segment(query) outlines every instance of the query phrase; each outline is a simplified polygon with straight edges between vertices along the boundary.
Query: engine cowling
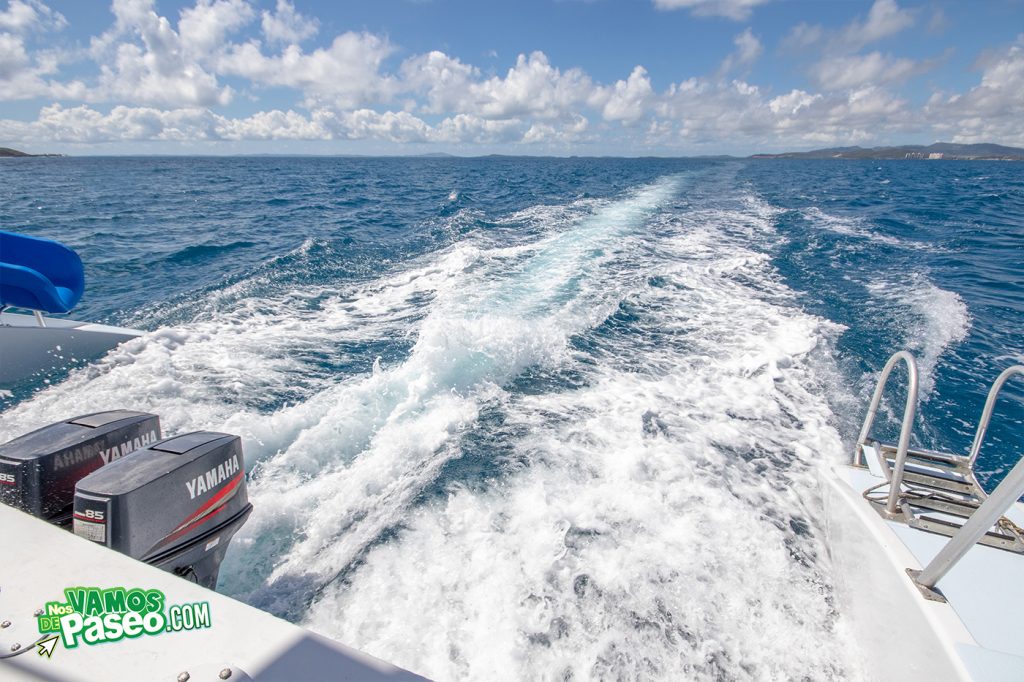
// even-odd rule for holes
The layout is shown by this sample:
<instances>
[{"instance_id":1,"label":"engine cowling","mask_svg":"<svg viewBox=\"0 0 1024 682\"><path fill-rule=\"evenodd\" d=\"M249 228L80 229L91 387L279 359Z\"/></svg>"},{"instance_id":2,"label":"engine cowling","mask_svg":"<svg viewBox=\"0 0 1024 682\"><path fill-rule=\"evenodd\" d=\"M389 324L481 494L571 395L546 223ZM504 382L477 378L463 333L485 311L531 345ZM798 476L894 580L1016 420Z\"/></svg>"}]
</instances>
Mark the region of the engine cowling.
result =
<instances>
[{"instance_id":1,"label":"engine cowling","mask_svg":"<svg viewBox=\"0 0 1024 682\"><path fill-rule=\"evenodd\" d=\"M84 415L38 429L0 445L0 501L58 525L69 525L76 483L90 473L135 451L158 441L161 436L159 417L153 414L124 410L114 410Z\"/></svg>"},{"instance_id":2,"label":"engine cowling","mask_svg":"<svg viewBox=\"0 0 1024 682\"><path fill-rule=\"evenodd\" d=\"M230 540L245 521L253 507L248 501L243 454L239 437L223 433L200 431L158 441L90 474L77 483L74 498L74 533L78 535L211 588L215 587L220 565Z\"/></svg>"}]
</instances>

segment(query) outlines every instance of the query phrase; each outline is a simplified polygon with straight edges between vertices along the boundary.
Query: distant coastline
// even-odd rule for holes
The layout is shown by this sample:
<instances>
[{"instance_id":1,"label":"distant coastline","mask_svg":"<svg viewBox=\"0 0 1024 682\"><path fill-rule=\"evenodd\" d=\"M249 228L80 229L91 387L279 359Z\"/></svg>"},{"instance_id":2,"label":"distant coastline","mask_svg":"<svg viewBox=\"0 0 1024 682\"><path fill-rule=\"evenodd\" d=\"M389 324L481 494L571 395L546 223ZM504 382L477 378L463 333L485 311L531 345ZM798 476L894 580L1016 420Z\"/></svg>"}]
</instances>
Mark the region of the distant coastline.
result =
<instances>
[{"instance_id":1,"label":"distant coastline","mask_svg":"<svg viewBox=\"0 0 1024 682\"><path fill-rule=\"evenodd\" d=\"M51 153L43 154L32 154L13 149L12 148L0 147L0 157L58 157L65 156L62 154L55 154Z\"/></svg>"},{"instance_id":2,"label":"distant coastline","mask_svg":"<svg viewBox=\"0 0 1024 682\"><path fill-rule=\"evenodd\" d=\"M865 148L858 146L828 148L815 150L772 153L759 153L744 157L731 155L665 156L616 157L603 155L591 156L550 156L491 154L476 156L464 156L441 152L390 155L334 154L260 153L224 155L234 157L256 157L279 158L312 157L361 158L401 158L442 160L446 159L559 158L622 158L651 159L684 158L708 160L751 159L833 159L864 160L977 160L1024 161L1024 148L1012 147L990 143L962 144L939 142L927 146L919 145L906 145ZM32 154L11 148L0 147L0 158L49 157L67 157L61 153ZM161 157L192 156L173 154L113 155L116 156L144 156ZM217 157L222 155L213 154L208 156Z\"/></svg>"},{"instance_id":3,"label":"distant coastline","mask_svg":"<svg viewBox=\"0 0 1024 682\"><path fill-rule=\"evenodd\" d=\"M822 149L804 152L789 152L774 154L755 154L748 158L757 159L862 159L885 160L1003 160L1020 161L1024 160L1024 149L993 144L960 144L939 142L928 146L910 145L887 147L864 148L857 146Z\"/></svg>"}]
</instances>

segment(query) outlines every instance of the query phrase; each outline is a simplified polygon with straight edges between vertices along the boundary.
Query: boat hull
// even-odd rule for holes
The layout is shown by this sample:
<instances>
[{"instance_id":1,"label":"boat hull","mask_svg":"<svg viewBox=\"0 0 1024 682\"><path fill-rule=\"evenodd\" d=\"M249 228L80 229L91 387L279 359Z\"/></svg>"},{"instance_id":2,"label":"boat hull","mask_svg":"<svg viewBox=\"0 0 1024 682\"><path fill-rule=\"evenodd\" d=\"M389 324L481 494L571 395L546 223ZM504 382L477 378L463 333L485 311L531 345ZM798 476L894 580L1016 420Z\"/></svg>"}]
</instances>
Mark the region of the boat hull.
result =
<instances>
[{"instance_id":1,"label":"boat hull","mask_svg":"<svg viewBox=\"0 0 1024 682\"><path fill-rule=\"evenodd\" d=\"M2 313L0 317L0 388L8 388L35 377L40 377L55 369L79 362L95 359L120 344L142 335L144 331L56 318L44 318L46 326L40 326L36 318L29 315Z\"/></svg>"}]
</instances>

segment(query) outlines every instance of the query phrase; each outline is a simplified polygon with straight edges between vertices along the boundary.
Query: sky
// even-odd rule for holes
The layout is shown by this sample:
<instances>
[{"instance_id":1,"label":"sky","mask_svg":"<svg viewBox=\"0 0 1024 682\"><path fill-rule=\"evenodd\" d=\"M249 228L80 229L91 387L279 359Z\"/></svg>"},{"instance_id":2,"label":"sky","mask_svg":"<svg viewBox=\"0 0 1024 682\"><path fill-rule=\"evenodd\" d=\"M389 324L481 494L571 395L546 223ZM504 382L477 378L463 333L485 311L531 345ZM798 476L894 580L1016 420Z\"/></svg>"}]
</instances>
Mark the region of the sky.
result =
<instances>
[{"instance_id":1,"label":"sky","mask_svg":"<svg viewBox=\"0 0 1024 682\"><path fill-rule=\"evenodd\" d=\"M0 6L0 145L37 153L96 154L479 154L668 156L757 153L838 146L990 142L1024 147L1024 0L865 0L348 0L8 0Z\"/></svg>"}]
</instances>

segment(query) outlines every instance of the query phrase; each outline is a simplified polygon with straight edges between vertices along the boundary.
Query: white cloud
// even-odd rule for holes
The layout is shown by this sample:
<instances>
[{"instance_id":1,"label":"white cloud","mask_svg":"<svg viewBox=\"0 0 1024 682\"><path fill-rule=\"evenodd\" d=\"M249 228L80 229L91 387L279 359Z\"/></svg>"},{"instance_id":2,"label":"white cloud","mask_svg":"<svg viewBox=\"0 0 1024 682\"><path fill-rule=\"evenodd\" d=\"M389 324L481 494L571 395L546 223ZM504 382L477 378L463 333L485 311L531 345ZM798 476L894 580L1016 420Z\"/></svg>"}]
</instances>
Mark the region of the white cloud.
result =
<instances>
[{"instance_id":1,"label":"white cloud","mask_svg":"<svg viewBox=\"0 0 1024 682\"><path fill-rule=\"evenodd\" d=\"M695 16L719 16L739 21L747 19L750 15L753 8L766 3L771 0L654 0L655 6L659 9L667 10L682 9L690 9Z\"/></svg>"},{"instance_id":2,"label":"white cloud","mask_svg":"<svg viewBox=\"0 0 1024 682\"><path fill-rule=\"evenodd\" d=\"M0 77L0 101L23 100L28 100L36 98L45 98L53 100L73 100L82 101L89 97L89 88L80 81L63 82L42 78L36 70L30 69L19 72L8 78Z\"/></svg>"},{"instance_id":3,"label":"white cloud","mask_svg":"<svg viewBox=\"0 0 1024 682\"><path fill-rule=\"evenodd\" d=\"M255 17L252 8L243 0L197 0L196 5L181 11L178 27L181 48L198 59L202 59L223 45L226 35L249 23Z\"/></svg>"},{"instance_id":4,"label":"white cloud","mask_svg":"<svg viewBox=\"0 0 1024 682\"><path fill-rule=\"evenodd\" d=\"M752 30L748 28L734 38L735 51L726 57L719 69L719 73L723 75L735 69L749 66L763 53L763 47L759 39L753 35Z\"/></svg>"},{"instance_id":5,"label":"white cloud","mask_svg":"<svg viewBox=\"0 0 1024 682\"><path fill-rule=\"evenodd\" d=\"M621 81L605 91L595 85L585 73L578 69L561 70L551 65L546 55L541 52L518 56L516 63L503 77L496 76L482 80L478 69L438 51L432 52L405 60L401 68L402 88L425 95L427 101L419 108L428 113L463 113L475 119L506 120L534 117L545 120L572 119L578 109L597 99L599 107L611 101L610 113L615 113L619 119L629 118L625 98L643 97L643 89L650 90L650 85L642 68L632 74L627 82Z\"/></svg>"},{"instance_id":6,"label":"white cloud","mask_svg":"<svg viewBox=\"0 0 1024 682\"><path fill-rule=\"evenodd\" d=\"M782 41L782 47L790 49L802 49L818 43L825 37L825 31L823 27L819 25L810 25L805 22L801 22L793 27L787 35Z\"/></svg>"},{"instance_id":7,"label":"white cloud","mask_svg":"<svg viewBox=\"0 0 1024 682\"><path fill-rule=\"evenodd\" d=\"M822 99L822 95L818 94L813 95L801 90L795 89L786 94L778 96L768 102L768 106L772 113L783 118L795 116L800 110L809 106Z\"/></svg>"},{"instance_id":8,"label":"white cloud","mask_svg":"<svg viewBox=\"0 0 1024 682\"><path fill-rule=\"evenodd\" d=\"M422 120L404 111L399 112L387 111L382 113L369 109L362 109L343 113L337 117L348 139L362 139L373 138L398 143L423 142L428 140L431 132L430 127Z\"/></svg>"},{"instance_id":9,"label":"white cloud","mask_svg":"<svg viewBox=\"0 0 1024 682\"><path fill-rule=\"evenodd\" d=\"M772 117L758 88L741 81L720 84L703 78L692 78L677 84L673 84L666 93L659 108L660 117L673 121L680 141L707 143L724 136L759 136L772 128Z\"/></svg>"},{"instance_id":10,"label":"white cloud","mask_svg":"<svg viewBox=\"0 0 1024 682\"><path fill-rule=\"evenodd\" d=\"M142 142L169 141L185 142L199 140L212 142L250 140L380 140L395 143L441 142L461 144L476 144L518 141L522 136L522 123L517 120L494 121L464 114L448 117L433 127L410 113L367 109L339 112L319 108L306 117L298 112L276 110L261 112L242 118L225 117L202 108L186 108L163 110L151 107L116 106L106 114L85 104L69 108L55 104L43 108L34 122L26 122L0 119L0 140L41 141L92 144L132 141ZM587 120L578 116L560 128L550 127L553 137L567 139L586 130Z\"/></svg>"},{"instance_id":11,"label":"white cloud","mask_svg":"<svg viewBox=\"0 0 1024 682\"><path fill-rule=\"evenodd\" d=\"M60 99L71 98L79 99L86 96L87 90L81 82L75 81L64 83L47 78L59 70L60 64L60 54L55 51L47 51L31 54L26 46L25 37L20 34L0 32L0 101L22 100L40 97L47 97Z\"/></svg>"},{"instance_id":12,"label":"white cloud","mask_svg":"<svg viewBox=\"0 0 1024 682\"><path fill-rule=\"evenodd\" d=\"M60 30L66 26L66 19L37 0L11 0L6 10L0 13L0 101L20 100L42 97L64 98L69 97L82 97L85 93L85 87L79 82L62 83L46 78L58 71L64 56L62 52L54 49L31 52L26 42L33 31Z\"/></svg>"},{"instance_id":13,"label":"white cloud","mask_svg":"<svg viewBox=\"0 0 1024 682\"><path fill-rule=\"evenodd\" d=\"M145 49L130 43L124 43L118 46L113 67L102 65L100 79L101 88L90 97L98 100L130 102L174 107L191 105L208 106L217 104L226 105L231 101L232 93L230 87L221 87L213 74L209 73L197 64L180 59L180 53L154 51L148 43Z\"/></svg>"},{"instance_id":14,"label":"white cloud","mask_svg":"<svg viewBox=\"0 0 1024 682\"><path fill-rule=\"evenodd\" d=\"M437 50L405 60L401 67L401 72L404 80L403 88L418 93L426 94L427 100L423 109L430 113L442 113L458 109L465 105L466 94L469 86L479 75L479 70Z\"/></svg>"},{"instance_id":15,"label":"white cloud","mask_svg":"<svg viewBox=\"0 0 1024 682\"><path fill-rule=\"evenodd\" d=\"M433 136L434 141L464 144L481 144L507 142L512 142L518 139L521 133L522 124L518 119L496 120L491 120L468 114L458 114L442 120L435 128Z\"/></svg>"},{"instance_id":16,"label":"white cloud","mask_svg":"<svg viewBox=\"0 0 1024 682\"><path fill-rule=\"evenodd\" d=\"M200 109L186 109L167 111L150 108L115 107L106 115L85 105L68 108L55 104L42 109L37 120L20 132L28 139L81 143L98 143L127 140L163 140L184 141L210 138L216 120L208 111ZM1 121L0 126L0 136L5 136L10 126L10 121Z\"/></svg>"},{"instance_id":17,"label":"white cloud","mask_svg":"<svg viewBox=\"0 0 1024 682\"><path fill-rule=\"evenodd\" d=\"M529 144L546 144L559 146L575 142L580 140L589 127L589 122L584 116L576 116L572 121L559 125L555 125L548 123L534 123L522 137L522 142Z\"/></svg>"},{"instance_id":18,"label":"white cloud","mask_svg":"<svg viewBox=\"0 0 1024 682\"><path fill-rule=\"evenodd\" d=\"M843 123L866 128L873 125L902 126L910 113L906 108L907 102L880 88L869 86L849 93L845 107L838 107L832 111L835 120Z\"/></svg>"},{"instance_id":19,"label":"white cloud","mask_svg":"<svg viewBox=\"0 0 1024 682\"><path fill-rule=\"evenodd\" d=\"M870 85L879 85L902 82L908 78L930 68L930 62L915 62L914 60L883 55L877 51L865 55L841 56L827 59L816 65L812 70L812 74L822 88L829 90L842 90L859 88Z\"/></svg>"},{"instance_id":20,"label":"white cloud","mask_svg":"<svg viewBox=\"0 0 1024 682\"><path fill-rule=\"evenodd\" d=\"M314 18L309 18L296 12L294 5L287 0L277 0L275 12L263 10L261 26L264 35L269 42L288 44L299 43L317 34L319 27L319 22Z\"/></svg>"},{"instance_id":21,"label":"white cloud","mask_svg":"<svg viewBox=\"0 0 1024 682\"><path fill-rule=\"evenodd\" d=\"M1020 34L1014 43L1000 51L987 54L979 61L982 71L981 83L963 94L945 95L936 94L924 109L936 130L958 142L996 142L1024 146L1024 34Z\"/></svg>"},{"instance_id":22,"label":"white cloud","mask_svg":"<svg viewBox=\"0 0 1024 682\"><path fill-rule=\"evenodd\" d=\"M0 12L0 30L22 33L32 30L51 29L63 29L68 23L63 15L54 11L38 0L10 0L7 10Z\"/></svg>"},{"instance_id":23,"label":"white cloud","mask_svg":"<svg viewBox=\"0 0 1024 682\"><path fill-rule=\"evenodd\" d=\"M648 113L651 104L656 97L646 70L641 66L636 66L626 80L619 80L610 88L599 88L590 96L590 103L601 108L603 118L608 121L621 121L627 123L634 123Z\"/></svg>"},{"instance_id":24,"label":"white cloud","mask_svg":"<svg viewBox=\"0 0 1024 682\"><path fill-rule=\"evenodd\" d=\"M895 0L875 0L865 20L857 18L836 31L829 31L820 25L801 22L792 27L781 43L785 49L800 50L815 45L825 44L832 56L842 53L855 52L869 44L894 35L912 26L915 20L913 11L900 8Z\"/></svg>"},{"instance_id":25,"label":"white cloud","mask_svg":"<svg viewBox=\"0 0 1024 682\"><path fill-rule=\"evenodd\" d=\"M9 81L29 66L30 61L21 37L6 33L0 33L0 81Z\"/></svg>"},{"instance_id":26,"label":"white cloud","mask_svg":"<svg viewBox=\"0 0 1024 682\"><path fill-rule=\"evenodd\" d=\"M725 83L699 78L691 78L669 88L657 109L662 121L654 132L663 143L721 144L721 140L740 141L765 149L813 145L856 144L888 133L912 130L916 124L905 102L877 88L865 88L848 94L828 96L797 90L772 98L757 87L741 81Z\"/></svg>"},{"instance_id":27,"label":"white cloud","mask_svg":"<svg viewBox=\"0 0 1024 682\"><path fill-rule=\"evenodd\" d=\"M504 78L494 77L482 82L472 84L469 88L467 107L471 112L485 118L504 119L526 116L534 116L541 119L561 118L572 114L575 108L586 102L593 89L593 83L583 71L574 68L563 72L550 64L546 55L541 52L533 52L529 56L519 55L515 66L510 69Z\"/></svg>"},{"instance_id":28,"label":"white cloud","mask_svg":"<svg viewBox=\"0 0 1024 682\"><path fill-rule=\"evenodd\" d=\"M252 42L232 46L218 63L221 73L242 76L258 84L289 87L301 91L306 97L306 105L312 107L329 105L344 109L350 109L390 100L396 89L395 79L380 72L383 60L394 51L385 39L370 33L347 32L336 37L329 47L306 53L296 44L289 45L279 55L269 56L262 53L260 43Z\"/></svg>"},{"instance_id":29,"label":"white cloud","mask_svg":"<svg viewBox=\"0 0 1024 682\"><path fill-rule=\"evenodd\" d=\"M42 108L36 121L29 123L0 119L0 139L15 139L97 144L128 141L193 141L291 139L327 139L332 134L319 115L307 118L293 111L284 112L278 111L261 112L247 118L230 119L201 108L189 108L162 110L150 107L117 106L105 114L86 105L67 107L56 104Z\"/></svg>"},{"instance_id":30,"label":"white cloud","mask_svg":"<svg viewBox=\"0 0 1024 682\"><path fill-rule=\"evenodd\" d=\"M855 20L843 29L840 36L842 43L854 50L859 49L865 45L895 35L914 24L914 17L911 11L900 8L895 0L875 0L865 21Z\"/></svg>"},{"instance_id":31,"label":"white cloud","mask_svg":"<svg viewBox=\"0 0 1024 682\"><path fill-rule=\"evenodd\" d=\"M944 10L940 7L934 8L928 22L926 29L930 34L936 35L944 33L951 25L949 20L946 16Z\"/></svg>"},{"instance_id":32,"label":"white cloud","mask_svg":"<svg viewBox=\"0 0 1024 682\"><path fill-rule=\"evenodd\" d=\"M328 123L332 117L324 112L316 112L309 118L290 110L286 112L274 110L254 114L243 119L235 119L216 117L215 134L219 139L230 140L324 140L333 138L333 133Z\"/></svg>"},{"instance_id":33,"label":"white cloud","mask_svg":"<svg viewBox=\"0 0 1024 682\"><path fill-rule=\"evenodd\" d=\"M231 88L219 84L215 74L208 71L201 64L211 44L221 39L228 28L215 25L221 19L234 27L244 20L245 8L236 0L220 0L212 5L206 0L200 0L194 9L183 11L180 28L185 32L184 37L174 30L168 20L154 11L152 0L114 0L112 7L116 20L113 29L92 41L91 51L100 65L99 87L91 92L89 98L96 101L112 101L175 107L226 105L232 100ZM113 66L108 64L113 52Z\"/></svg>"}]
</instances>

